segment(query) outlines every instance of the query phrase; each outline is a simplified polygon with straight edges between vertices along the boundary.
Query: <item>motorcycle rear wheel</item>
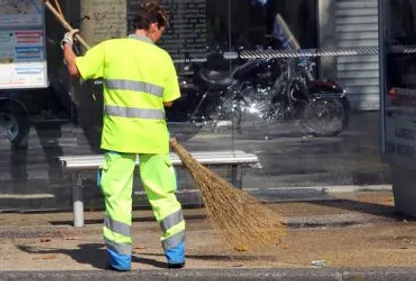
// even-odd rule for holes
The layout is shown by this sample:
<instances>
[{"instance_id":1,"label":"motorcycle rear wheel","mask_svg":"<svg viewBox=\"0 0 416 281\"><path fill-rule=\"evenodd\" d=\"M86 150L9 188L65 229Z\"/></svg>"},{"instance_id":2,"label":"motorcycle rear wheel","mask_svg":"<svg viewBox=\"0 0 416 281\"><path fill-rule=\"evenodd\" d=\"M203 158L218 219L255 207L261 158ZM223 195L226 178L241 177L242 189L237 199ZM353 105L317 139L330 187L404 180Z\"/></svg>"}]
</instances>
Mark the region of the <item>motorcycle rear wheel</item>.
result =
<instances>
[{"instance_id":1,"label":"motorcycle rear wheel","mask_svg":"<svg viewBox=\"0 0 416 281\"><path fill-rule=\"evenodd\" d=\"M348 113L341 100L335 99L318 99L313 101L312 101L304 107L301 116L301 124L304 130L310 135L318 137L333 137L339 135L346 128L348 121Z\"/></svg>"}]
</instances>

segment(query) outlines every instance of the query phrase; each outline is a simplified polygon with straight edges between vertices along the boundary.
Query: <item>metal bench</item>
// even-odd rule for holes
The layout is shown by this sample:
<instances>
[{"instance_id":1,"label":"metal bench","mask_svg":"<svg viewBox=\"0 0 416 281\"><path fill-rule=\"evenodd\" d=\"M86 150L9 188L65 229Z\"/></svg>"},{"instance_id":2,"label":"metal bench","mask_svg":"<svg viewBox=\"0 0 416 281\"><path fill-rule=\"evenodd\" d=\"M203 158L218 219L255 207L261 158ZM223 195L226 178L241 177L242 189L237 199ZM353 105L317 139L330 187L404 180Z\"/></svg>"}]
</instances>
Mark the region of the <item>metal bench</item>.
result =
<instances>
[{"instance_id":1,"label":"metal bench","mask_svg":"<svg viewBox=\"0 0 416 281\"><path fill-rule=\"evenodd\" d=\"M84 213L83 190L83 182L90 173L98 170L103 161L104 157L103 155L89 155L87 156L63 156L59 158L63 171L71 175L72 177L72 195L74 222L74 227L84 227ZM259 163L259 159L255 154L247 153L243 151L213 151L211 152L194 152L192 154L200 163L209 167L224 166L231 168L231 176L233 185L240 189L242 188L243 168L246 167L258 167ZM176 154L171 153L171 159L175 167L182 167L183 164ZM136 168L140 164L137 157L136 164Z\"/></svg>"}]
</instances>

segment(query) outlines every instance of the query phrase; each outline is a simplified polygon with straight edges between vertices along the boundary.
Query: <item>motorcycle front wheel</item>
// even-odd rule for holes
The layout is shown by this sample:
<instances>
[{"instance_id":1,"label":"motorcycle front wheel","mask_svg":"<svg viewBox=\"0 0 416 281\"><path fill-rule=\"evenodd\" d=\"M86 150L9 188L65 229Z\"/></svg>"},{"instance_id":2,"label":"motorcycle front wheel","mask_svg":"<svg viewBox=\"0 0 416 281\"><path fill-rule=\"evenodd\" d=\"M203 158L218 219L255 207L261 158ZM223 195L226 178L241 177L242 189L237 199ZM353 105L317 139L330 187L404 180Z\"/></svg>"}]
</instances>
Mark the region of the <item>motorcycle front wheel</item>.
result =
<instances>
[{"instance_id":1,"label":"motorcycle front wheel","mask_svg":"<svg viewBox=\"0 0 416 281\"><path fill-rule=\"evenodd\" d=\"M303 109L301 117L301 124L304 130L309 134L318 137L331 137L339 135L346 128L348 121L348 112L341 99L316 99L307 104Z\"/></svg>"}]
</instances>

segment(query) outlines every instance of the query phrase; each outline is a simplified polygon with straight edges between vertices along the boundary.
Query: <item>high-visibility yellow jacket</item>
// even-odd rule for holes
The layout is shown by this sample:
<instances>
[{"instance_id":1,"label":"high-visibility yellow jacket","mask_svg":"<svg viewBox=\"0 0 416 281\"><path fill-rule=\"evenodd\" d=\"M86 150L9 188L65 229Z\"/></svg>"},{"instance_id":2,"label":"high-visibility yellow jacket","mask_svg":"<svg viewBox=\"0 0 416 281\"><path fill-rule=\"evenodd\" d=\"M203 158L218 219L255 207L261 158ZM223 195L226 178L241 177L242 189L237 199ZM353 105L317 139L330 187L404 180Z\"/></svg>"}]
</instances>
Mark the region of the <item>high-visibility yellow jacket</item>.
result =
<instances>
[{"instance_id":1,"label":"high-visibility yellow jacket","mask_svg":"<svg viewBox=\"0 0 416 281\"><path fill-rule=\"evenodd\" d=\"M103 78L104 82L104 120L101 142L101 149L127 153L161 154L169 152L169 134L165 118L164 102L170 102L180 98L180 92L177 75L173 62L169 54L165 51L153 44L149 38L135 35L131 35L127 38L107 40L91 48L85 55L76 59L76 65L83 80Z\"/></svg>"}]
</instances>

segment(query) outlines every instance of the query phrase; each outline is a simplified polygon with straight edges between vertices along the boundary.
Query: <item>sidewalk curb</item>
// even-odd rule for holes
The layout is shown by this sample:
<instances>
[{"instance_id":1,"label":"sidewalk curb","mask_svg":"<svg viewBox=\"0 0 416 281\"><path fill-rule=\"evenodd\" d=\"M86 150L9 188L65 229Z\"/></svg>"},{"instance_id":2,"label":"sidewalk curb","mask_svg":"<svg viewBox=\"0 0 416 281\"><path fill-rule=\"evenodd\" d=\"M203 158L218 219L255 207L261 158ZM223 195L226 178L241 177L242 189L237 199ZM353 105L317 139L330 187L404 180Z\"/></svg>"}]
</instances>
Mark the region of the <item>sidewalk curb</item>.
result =
<instances>
[{"instance_id":1,"label":"sidewalk curb","mask_svg":"<svg viewBox=\"0 0 416 281\"><path fill-rule=\"evenodd\" d=\"M379 216L367 216L360 214L353 214L348 214L324 215L305 216L289 217L287 221L289 229L300 229L323 228L332 228L347 227L363 225L378 223L389 222L394 222L396 219L387 217Z\"/></svg>"},{"instance_id":2,"label":"sidewalk curb","mask_svg":"<svg viewBox=\"0 0 416 281\"><path fill-rule=\"evenodd\" d=\"M344 186L333 186L311 187L307 187L310 189L320 190L321 191L330 194L348 193L355 192L390 192L393 190L392 185L346 185Z\"/></svg>"},{"instance_id":3,"label":"sidewalk curb","mask_svg":"<svg viewBox=\"0 0 416 281\"><path fill-rule=\"evenodd\" d=\"M270 203L293 202L297 202L301 201L305 202L329 200L338 200L334 196L344 193L371 192L392 192L392 185L348 185L342 186L309 186L303 187L299 186L287 187L255 188L243 188L244 191L257 198ZM184 206L193 206L202 204L201 195L199 189L192 189L188 190L181 190L177 192L178 199L182 199ZM71 207L67 207L63 208L31 209L12 208L2 209L0 207L0 214L5 213L14 213L12 212L25 213L54 212L70 212L72 211ZM7 194L1 199L8 200L12 199L16 200L29 199L50 199L48 200L54 199L54 195L50 194L23 195L21 194ZM142 197L147 203L147 198L144 191L137 191L133 193L135 197ZM187 200L194 203L186 203ZM137 207L142 207L142 205L138 205ZM145 206L148 206L146 202Z\"/></svg>"},{"instance_id":4,"label":"sidewalk curb","mask_svg":"<svg viewBox=\"0 0 416 281\"><path fill-rule=\"evenodd\" d=\"M363 215L359 213L346 213L344 214L324 215L290 216L286 218L288 228L293 230L300 229L327 228L334 228L359 226L377 223L387 223L397 221L392 217L369 215ZM22 239L42 237L46 235L49 237L60 237L60 231L71 232L76 232L84 230L89 231L93 231L95 229L87 226L81 229L70 226L54 226L44 225L46 226L29 227L25 226L21 227L0 227L0 238L5 239ZM101 231L101 225L92 225L97 227L97 231Z\"/></svg>"},{"instance_id":5,"label":"sidewalk curb","mask_svg":"<svg viewBox=\"0 0 416 281\"><path fill-rule=\"evenodd\" d=\"M341 281L364 280L368 281L377 280L399 280L403 281L416 279L416 269L412 268L397 268L393 269L385 268L371 268L353 269L333 268L287 269L233 269L201 269L189 270L185 269L176 271L166 270L148 270L134 271L126 273L93 270L89 271L60 271L4 272L0 272L0 280L28 280L38 281L60 280L64 281L69 280L89 280L93 281L110 280L130 280L153 281L191 280L208 281L223 280L227 281L256 280L268 281L275 280L289 281L293 280L314 281Z\"/></svg>"},{"instance_id":6,"label":"sidewalk curb","mask_svg":"<svg viewBox=\"0 0 416 281\"><path fill-rule=\"evenodd\" d=\"M272 203L295 202L303 202L324 201L339 200L338 195L343 194L352 194L362 192L392 192L393 190L391 185L374 185L368 186L350 185L348 186L327 186L305 187L288 187L266 188L248 188L243 190L253 196L266 202Z\"/></svg>"}]
</instances>

